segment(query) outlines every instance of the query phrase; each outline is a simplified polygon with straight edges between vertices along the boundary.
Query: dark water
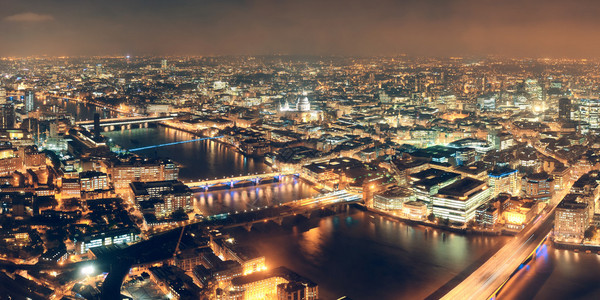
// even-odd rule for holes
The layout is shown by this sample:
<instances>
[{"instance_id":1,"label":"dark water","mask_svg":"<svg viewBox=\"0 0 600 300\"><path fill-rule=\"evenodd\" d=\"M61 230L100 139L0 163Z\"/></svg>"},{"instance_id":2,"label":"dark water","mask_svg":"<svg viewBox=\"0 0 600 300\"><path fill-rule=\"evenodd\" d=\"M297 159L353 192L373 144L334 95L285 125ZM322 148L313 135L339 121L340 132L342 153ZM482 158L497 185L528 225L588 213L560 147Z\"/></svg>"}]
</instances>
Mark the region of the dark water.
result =
<instances>
[{"instance_id":1,"label":"dark water","mask_svg":"<svg viewBox=\"0 0 600 300\"><path fill-rule=\"evenodd\" d=\"M556 249L546 243L540 250L534 260L520 270L506 286L499 295L499 299L600 299L600 255L593 253L581 253Z\"/></svg>"},{"instance_id":2,"label":"dark water","mask_svg":"<svg viewBox=\"0 0 600 300\"><path fill-rule=\"evenodd\" d=\"M428 296L480 257L495 244L507 237L466 236L406 225L371 217L367 214L357 211L315 220L313 226L302 225L264 229L254 229L249 233L241 232L238 241L256 246L265 256L270 267L285 266L317 282L323 299L336 299L344 295L357 299L421 299ZM530 265L521 270L502 292L499 299L600 299L600 256L595 254L575 253L546 247ZM142 151L142 155L168 157L182 164L181 178L185 180L220 177L268 171L268 167L259 161L244 157L231 149L212 141L203 141ZM315 191L308 185L293 178L286 178L281 182L262 186L195 194L195 204L199 211L206 215L241 210L290 201L314 195ZM190 134L163 127L143 129L136 129L104 133L107 137L126 148L137 147L191 139Z\"/></svg>"},{"instance_id":3,"label":"dark water","mask_svg":"<svg viewBox=\"0 0 600 300\"><path fill-rule=\"evenodd\" d=\"M117 116L113 111L106 110L91 104L85 104L71 100L56 100L56 99L44 101L38 99L36 102L36 107L43 106L55 106L64 110L74 117L76 121L89 120L93 120L95 113L99 113L102 118L113 118Z\"/></svg>"},{"instance_id":4,"label":"dark water","mask_svg":"<svg viewBox=\"0 0 600 300\"><path fill-rule=\"evenodd\" d=\"M324 299L336 299L345 295L355 299L423 299L432 293L481 256L492 246L506 237L466 236L420 227L414 227L372 216L355 210L344 214L323 218L312 229L295 227L262 231L258 229L250 233L238 232L238 241L255 246L266 256L268 267L286 266L298 273L311 279L319 284L320 296Z\"/></svg>"},{"instance_id":5,"label":"dark water","mask_svg":"<svg viewBox=\"0 0 600 300\"><path fill-rule=\"evenodd\" d=\"M248 158L220 143L208 140L203 141L180 144L138 151L136 154L152 157L168 157L180 164L180 179L185 180L212 179L252 173L261 173L269 171L268 167L258 159ZM191 134L173 129L159 126L155 128L141 128L103 133L106 137L111 139L115 143L127 149L187 140L198 138Z\"/></svg>"},{"instance_id":6,"label":"dark water","mask_svg":"<svg viewBox=\"0 0 600 300\"><path fill-rule=\"evenodd\" d=\"M222 213L239 211L284 203L313 196L318 193L308 184L292 176L285 177L278 183L260 185L252 187L241 188L230 190L213 191L204 193L195 193L195 206L205 215L210 215Z\"/></svg>"}]
</instances>

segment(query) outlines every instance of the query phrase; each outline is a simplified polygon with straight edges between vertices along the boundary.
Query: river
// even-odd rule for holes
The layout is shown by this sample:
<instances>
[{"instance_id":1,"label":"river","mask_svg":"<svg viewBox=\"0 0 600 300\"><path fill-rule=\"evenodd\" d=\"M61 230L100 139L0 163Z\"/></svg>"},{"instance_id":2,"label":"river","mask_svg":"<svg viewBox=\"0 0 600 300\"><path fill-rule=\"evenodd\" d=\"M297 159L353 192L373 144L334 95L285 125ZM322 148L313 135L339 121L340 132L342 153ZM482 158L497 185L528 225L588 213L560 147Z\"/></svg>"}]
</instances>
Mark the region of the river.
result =
<instances>
[{"instance_id":1,"label":"river","mask_svg":"<svg viewBox=\"0 0 600 300\"><path fill-rule=\"evenodd\" d=\"M248 233L241 231L236 232L239 242L253 245L266 256L268 266L273 267L283 265L317 282L323 299L334 299L346 295L354 299L421 299L431 294L480 257L494 245L507 237L467 236L402 224L371 216L363 212L352 210L346 213L323 218L312 223L307 221L296 226L270 227L254 229ZM552 299L599 298L597 283L600 276L600 256L552 249L546 246L539 256L513 278L500 295L500 299ZM211 178L268 171L268 167L259 160L250 159L225 146L213 141L202 141L147 150L139 154L151 156L170 157L181 165L181 179L194 180L201 178ZM208 214L241 210L308 197L316 193L310 186L293 178L286 178L280 182L262 186L195 194L195 203L199 210ZM127 130L104 133L115 142L125 148L139 147L191 139L190 134L163 127Z\"/></svg>"}]
</instances>

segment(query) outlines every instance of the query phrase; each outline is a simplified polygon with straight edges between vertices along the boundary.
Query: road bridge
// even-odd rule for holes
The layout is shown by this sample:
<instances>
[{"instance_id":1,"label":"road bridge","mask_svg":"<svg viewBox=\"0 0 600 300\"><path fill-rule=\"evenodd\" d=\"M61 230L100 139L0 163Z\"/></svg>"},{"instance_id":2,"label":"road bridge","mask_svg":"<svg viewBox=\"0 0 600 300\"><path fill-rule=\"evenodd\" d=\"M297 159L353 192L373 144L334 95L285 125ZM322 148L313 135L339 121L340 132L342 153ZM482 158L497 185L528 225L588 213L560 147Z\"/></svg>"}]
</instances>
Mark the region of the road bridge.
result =
<instances>
[{"instance_id":1,"label":"road bridge","mask_svg":"<svg viewBox=\"0 0 600 300\"><path fill-rule=\"evenodd\" d=\"M218 178L187 182L184 182L187 186L193 189L198 189L209 190L213 187L218 185L222 185L229 188L235 188L236 184L243 182L251 182L254 184L259 184L263 180L270 179L274 179L279 180L283 177L293 175L299 176L299 174L295 172L289 171L283 171L279 172L270 172L259 174L250 174L231 177Z\"/></svg>"},{"instance_id":2,"label":"road bridge","mask_svg":"<svg viewBox=\"0 0 600 300\"><path fill-rule=\"evenodd\" d=\"M131 128L132 125L137 125L141 127L147 127L148 123L156 123L168 120L171 120L175 118L175 116L149 117L144 116L142 117L131 117L121 118L101 119L99 125L104 128L105 131L113 130L118 127L122 127ZM79 121L75 124L90 130L94 127L94 120L88 120L86 121Z\"/></svg>"},{"instance_id":3,"label":"road bridge","mask_svg":"<svg viewBox=\"0 0 600 300\"><path fill-rule=\"evenodd\" d=\"M481 300L493 299L516 272L521 268L524 263L528 262L553 229L554 221L554 210L557 205L564 197L568 193L573 182L569 181L566 188L561 192L554 195L550 202L548 209L529 224L520 232L480 266L445 295L442 299L483 299Z\"/></svg>"}]
</instances>

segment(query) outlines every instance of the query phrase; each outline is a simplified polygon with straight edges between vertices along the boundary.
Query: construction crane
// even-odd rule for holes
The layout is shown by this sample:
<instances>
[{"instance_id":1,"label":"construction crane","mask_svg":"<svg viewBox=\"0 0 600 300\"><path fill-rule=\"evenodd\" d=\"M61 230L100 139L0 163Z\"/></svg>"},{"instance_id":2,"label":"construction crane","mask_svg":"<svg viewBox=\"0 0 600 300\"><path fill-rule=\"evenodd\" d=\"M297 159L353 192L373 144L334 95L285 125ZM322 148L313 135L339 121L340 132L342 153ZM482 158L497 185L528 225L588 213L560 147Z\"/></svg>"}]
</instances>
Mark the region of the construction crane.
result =
<instances>
[{"instance_id":1,"label":"construction crane","mask_svg":"<svg viewBox=\"0 0 600 300\"><path fill-rule=\"evenodd\" d=\"M180 253L179 248L183 235L183 234L185 230L186 225L185 224L182 228L178 241L176 245L176 247L173 254L173 263L175 263L176 255Z\"/></svg>"}]
</instances>

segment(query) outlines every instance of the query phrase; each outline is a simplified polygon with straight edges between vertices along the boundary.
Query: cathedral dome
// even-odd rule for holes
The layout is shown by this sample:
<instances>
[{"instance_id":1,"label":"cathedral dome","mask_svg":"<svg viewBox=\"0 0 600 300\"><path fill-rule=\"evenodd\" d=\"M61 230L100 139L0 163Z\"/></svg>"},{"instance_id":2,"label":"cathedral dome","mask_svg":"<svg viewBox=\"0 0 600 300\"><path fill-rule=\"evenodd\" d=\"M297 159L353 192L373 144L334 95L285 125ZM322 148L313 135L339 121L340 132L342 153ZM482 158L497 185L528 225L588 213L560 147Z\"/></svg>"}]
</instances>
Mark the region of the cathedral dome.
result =
<instances>
[{"instance_id":1,"label":"cathedral dome","mask_svg":"<svg viewBox=\"0 0 600 300\"><path fill-rule=\"evenodd\" d=\"M309 111L311 110L311 106L309 101L306 95L302 95L304 96L299 97L297 101L297 110L300 111Z\"/></svg>"}]
</instances>

